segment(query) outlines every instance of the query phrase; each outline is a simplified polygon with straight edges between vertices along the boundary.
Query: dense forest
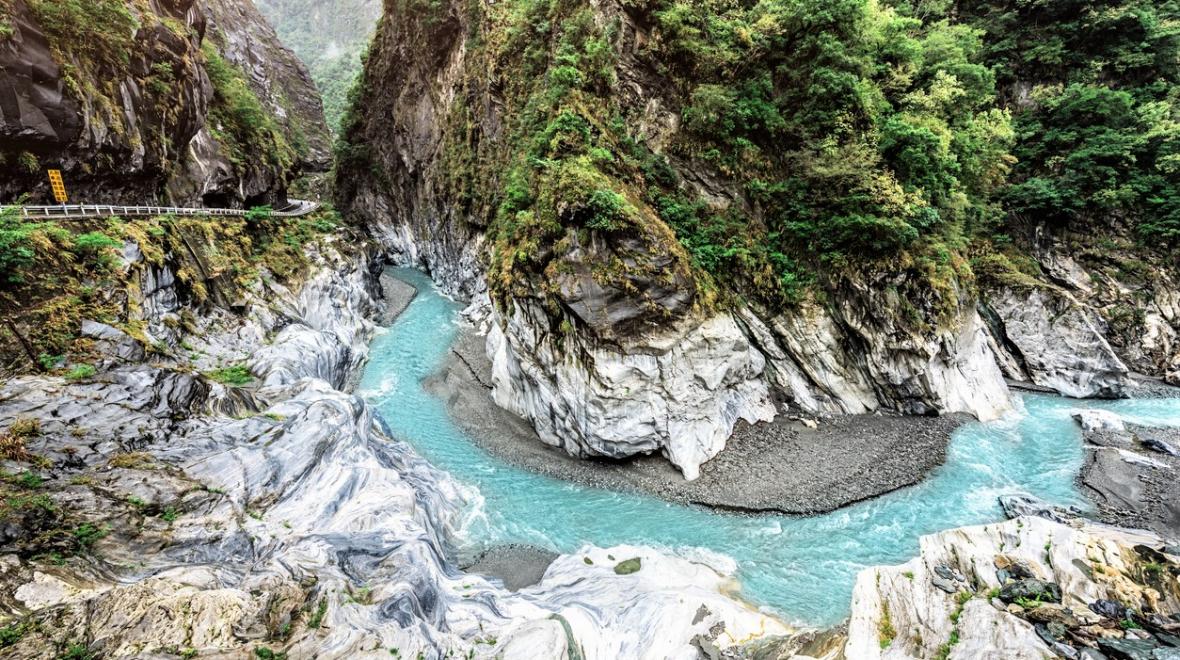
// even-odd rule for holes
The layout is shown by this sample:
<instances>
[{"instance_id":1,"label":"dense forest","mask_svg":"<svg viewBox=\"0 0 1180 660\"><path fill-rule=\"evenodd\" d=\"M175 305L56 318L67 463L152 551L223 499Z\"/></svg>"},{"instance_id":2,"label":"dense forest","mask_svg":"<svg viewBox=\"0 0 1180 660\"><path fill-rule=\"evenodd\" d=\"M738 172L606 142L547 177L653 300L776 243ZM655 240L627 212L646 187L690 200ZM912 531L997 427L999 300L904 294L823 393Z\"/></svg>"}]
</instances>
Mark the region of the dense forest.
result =
<instances>
[{"instance_id":1,"label":"dense forest","mask_svg":"<svg viewBox=\"0 0 1180 660\"><path fill-rule=\"evenodd\" d=\"M1142 245L1167 250L1180 245L1180 5L1173 0L1032 0L879 2L875 0L622 0L626 18L651 35L638 47L638 62L622 65L675 86L664 98L681 99L679 131L658 149L637 136L620 100L618 22L596 20L594 10L573 0L515 0L489 9L470 58L508 98L511 144L498 155L475 141L452 158L455 202L477 206L487 183L496 191L494 208L486 209L495 243L489 275L494 290L505 291L529 271L540 273L563 248L567 230L625 233L656 218L674 231L704 292L736 291L778 309L824 289L820 280L866 268L916 273L920 282L947 293L980 273L1018 275L1022 265L1005 255L1015 236L1039 222L1053 229L1117 231ZM740 193L739 203L718 205L692 192L678 177L676 163L704 163ZM340 158L363 161L367 148L346 136ZM472 114L459 111L447 130L474 135ZM441 5L406 2L408 8L428 15Z\"/></svg>"}]
</instances>

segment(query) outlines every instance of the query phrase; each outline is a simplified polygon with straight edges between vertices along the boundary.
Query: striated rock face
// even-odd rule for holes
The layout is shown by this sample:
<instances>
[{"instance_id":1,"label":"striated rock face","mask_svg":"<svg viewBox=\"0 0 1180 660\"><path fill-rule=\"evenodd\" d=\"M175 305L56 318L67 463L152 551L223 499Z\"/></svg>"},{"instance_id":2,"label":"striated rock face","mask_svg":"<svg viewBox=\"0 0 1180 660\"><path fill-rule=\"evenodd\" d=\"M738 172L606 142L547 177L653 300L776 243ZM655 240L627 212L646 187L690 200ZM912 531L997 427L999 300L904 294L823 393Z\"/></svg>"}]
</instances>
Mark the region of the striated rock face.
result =
<instances>
[{"instance_id":1,"label":"striated rock face","mask_svg":"<svg viewBox=\"0 0 1180 660\"><path fill-rule=\"evenodd\" d=\"M1151 654L1175 626L1171 617L1180 611L1177 557L1161 552L1165 541L1150 533L1124 530L1075 519L1065 524L1027 515L1004 523L950 530L922 538L919 557L897 567L867 569L857 577L845 656L857 659L939 657L957 659L990 657L1035 660L1047 657L1107 657L1078 655L1087 649L1105 651L1128 644L1147 648L1145 657L1169 657Z\"/></svg>"},{"instance_id":2,"label":"striated rock face","mask_svg":"<svg viewBox=\"0 0 1180 660\"><path fill-rule=\"evenodd\" d=\"M1054 389L1065 395L1079 398L1092 397L1116 398L1124 395L1129 379L1129 370L1116 354L1107 340L1105 323L1096 312L1083 306L1067 293L1048 289L1033 289L1025 292L1008 290L988 295L986 313L999 320L1000 345L1010 359L1003 363L1011 365L1009 376Z\"/></svg>"},{"instance_id":3,"label":"striated rock face","mask_svg":"<svg viewBox=\"0 0 1180 660\"><path fill-rule=\"evenodd\" d=\"M519 300L511 317L492 325L486 348L493 363L493 397L499 405L532 421L541 439L574 455L617 458L660 451L691 480L699 476L699 466L723 449L736 421L769 421L776 415L763 374L764 360L731 317L721 315L698 324L686 324L619 349L573 332L551 331L543 308Z\"/></svg>"},{"instance_id":4,"label":"striated rock face","mask_svg":"<svg viewBox=\"0 0 1180 660\"><path fill-rule=\"evenodd\" d=\"M857 414L883 410L919 415L966 411L983 420L995 419L1010 409L1011 401L980 317L968 306L952 327L940 329L930 335L909 329L888 311L898 303L866 288L831 308L809 307L795 314L777 316L765 321L747 309L740 317L757 347L767 355L769 380L799 406L813 412Z\"/></svg>"},{"instance_id":5,"label":"striated rock face","mask_svg":"<svg viewBox=\"0 0 1180 660\"><path fill-rule=\"evenodd\" d=\"M1053 233L1038 225L1025 240L1036 271L985 283L980 309L988 318L1007 376L1059 390L1064 395L1080 397L1117 397L1134 395L1137 389L1136 373L1180 385L1180 284L1173 257L1147 249L1127 236L1128 232L1116 224L1090 234Z\"/></svg>"},{"instance_id":6,"label":"striated rock face","mask_svg":"<svg viewBox=\"0 0 1180 660\"><path fill-rule=\"evenodd\" d=\"M337 183L340 208L365 223L397 261L425 268L448 293L493 305L487 351L497 364L493 380L497 402L531 421L544 440L577 455L616 457L662 451L690 478L700 464L720 451L737 420L758 421L774 417L773 401L786 401L813 412L971 413L990 420L1009 408L1006 388L971 297L953 283L944 295L906 283L907 275L881 274L865 285L835 285L827 301L777 314L748 306L741 294L724 299L706 285L671 227L629 190L620 192L574 159L544 166L540 192L505 186L514 165L530 157L518 142L521 120L534 111L514 95L524 83L488 54L488 44L501 42L503 8L446 2L420 12L389 1L362 79L357 115L346 129ZM618 84L609 97L617 117L629 118L636 138L657 151L679 131L681 102L642 51L647 30L617 2L586 5L587 24L609 25L610 75ZM708 164L676 155L667 160L684 189L720 208L749 206L744 195ZM536 195L533 208L510 217L514 195ZM938 317L942 295L952 298L951 312L936 322L913 322ZM545 138L551 147L565 139L556 134ZM897 289L917 291L911 301Z\"/></svg>"},{"instance_id":7,"label":"striated rock face","mask_svg":"<svg viewBox=\"0 0 1180 660\"><path fill-rule=\"evenodd\" d=\"M7 175L0 182L0 203L30 193L37 202L49 199L45 168L63 169L72 202L246 205L282 201L288 182L304 168L325 168L329 157L327 132L319 102L301 64L284 49L248 0L164 0L148 4L124 0L61 4L15 0L0 6L0 19L12 32L0 37L0 161ZM248 78L266 116L252 119L258 125L273 121L278 130L244 145L245 136L211 117L243 110L242 95L218 87L224 77L210 76L210 52L231 62L234 75ZM209 33L209 16L216 20L216 29ZM201 50L212 40L213 50Z\"/></svg>"},{"instance_id":8,"label":"striated rock face","mask_svg":"<svg viewBox=\"0 0 1180 660\"><path fill-rule=\"evenodd\" d=\"M17 635L5 649L6 658L41 658L57 649L78 646L105 657L136 657L149 652L247 657L264 648L302 658L403 657L523 657L544 659L697 658L697 638L722 648L765 634L785 634L783 624L730 597L734 567L719 559L680 558L640 547L586 548L553 561L540 583L514 593L480 576L463 574L452 562L451 537L474 493L423 461L409 446L390 437L362 398L338 390L364 358L377 306L368 254L340 255L340 244L313 248L314 269L302 285L281 286L265 276L234 304L240 315L218 307L195 310L171 274L183 266L171 261L144 271L141 284L146 336L154 342L171 342L172 315L184 317L188 358L175 365L163 356L148 364L131 360L79 383L43 376L10 379L0 394L0 429L20 419L40 421L28 449L52 461L53 468L40 469L53 518L7 518L0 530L0 593ZM255 382L231 388L197 375L222 363L247 359ZM43 544L55 538L54 524L68 531L58 542L68 555L61 565L45 560ZM127 339L93 323L89 330L120 357ZM94 531L85 552L70 551L73 533L84 524Z\"/></svg>"},{"instance_id":9,"label":"striated rock face","mask_svg":"<svg viewBox=\"0 0 1180 660\"><path fill-rule=\"evenodd\" d=\"M324 172L332 165L332 139L325 122L322 102L305 66L293 53L281 43L273 28L259 12L252 1L232 0L199 0L207 18L211 38L224 58L242 71L254 92L281 126L283 133L295 149L305 170Z\"/></svg>"}]
</instances>

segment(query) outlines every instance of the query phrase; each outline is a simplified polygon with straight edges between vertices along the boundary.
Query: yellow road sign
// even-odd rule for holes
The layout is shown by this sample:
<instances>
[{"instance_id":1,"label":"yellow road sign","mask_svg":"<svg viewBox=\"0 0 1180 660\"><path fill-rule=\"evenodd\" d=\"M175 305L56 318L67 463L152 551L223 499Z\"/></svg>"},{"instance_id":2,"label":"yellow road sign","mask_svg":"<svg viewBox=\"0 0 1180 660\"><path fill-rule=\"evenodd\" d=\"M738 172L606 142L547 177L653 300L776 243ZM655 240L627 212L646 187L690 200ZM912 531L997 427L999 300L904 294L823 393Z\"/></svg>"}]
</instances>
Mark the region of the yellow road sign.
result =
<instances>
[{"instance_id":1,"label":"yellow road sign","mask_svg":"<svg viewBox=\"0 0 1180 660\"><path fill-rule=\"evenodd\" d=\"M49 179L54 197L57 202L63 204L67 202L68 198L62 176L61 171L56 169L48 170Z\"/></svg>"}]
</instances>

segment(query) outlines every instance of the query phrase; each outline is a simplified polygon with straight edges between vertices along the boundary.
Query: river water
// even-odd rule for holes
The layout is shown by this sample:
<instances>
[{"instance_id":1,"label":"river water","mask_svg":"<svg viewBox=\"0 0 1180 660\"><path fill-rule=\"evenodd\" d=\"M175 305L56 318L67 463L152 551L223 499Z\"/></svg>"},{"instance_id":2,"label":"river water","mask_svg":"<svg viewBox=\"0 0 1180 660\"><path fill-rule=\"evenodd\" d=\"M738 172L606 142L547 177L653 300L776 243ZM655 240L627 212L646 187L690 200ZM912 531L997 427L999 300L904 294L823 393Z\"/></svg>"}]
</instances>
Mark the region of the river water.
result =
<instances>
[{"instance_id":1,"label":"river water","mask_svg":"<svg viewBox=\"0 0 1180 660\"><path fill-rule=\"evenodd\" d=\"M419 383L439 366L457 332L456 319L460 306L437 293L429 279L416 271L397 270L396 275L419 288L419 294L391 328L375 337L360 392L378 409L395 436L406 441L436 465L479 490L460 539L468 553L497 544L520 542L569 553L588 543L604 547L619 544L649 545L689 554L721 554L733 560L744 597L798 624L827 627L847 617L855 573L871 565L902 563L917 553L919 536L958 526L992 522L1003 519L995 498L1000 494L1026 492L1060 505L1090 506L1073 483L1084 457L1080 430L1070 414L1085 407L1112 410L1130 422L1154 425L1180 425L1180 399L1081 402L1043 395L1023 395L1021 412L999 422L967 424L954 435L946 463L921 484L821 516L802 518L779 516L744 517L667 503L653 498L577 486L514 468L481 451L451 420L443 402L426 393Z\"/></svg>"}]
</instances>

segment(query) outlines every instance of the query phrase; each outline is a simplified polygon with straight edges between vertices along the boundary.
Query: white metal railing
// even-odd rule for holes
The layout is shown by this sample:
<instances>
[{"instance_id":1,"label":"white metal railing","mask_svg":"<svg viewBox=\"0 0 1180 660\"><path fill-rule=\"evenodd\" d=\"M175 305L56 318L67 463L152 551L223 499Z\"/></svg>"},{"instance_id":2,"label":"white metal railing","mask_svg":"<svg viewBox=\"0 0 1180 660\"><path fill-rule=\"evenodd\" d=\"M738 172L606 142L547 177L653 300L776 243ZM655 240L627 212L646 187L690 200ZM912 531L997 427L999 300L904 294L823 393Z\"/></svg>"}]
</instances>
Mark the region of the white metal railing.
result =
<instances>
[{"instance_id":1,"label":"white metal railing","mask_svg":"<svg viewBox=\"0 0 1180 660\"><path fill-rule=\"evenodd\" d=\"M53 206L19 206L22 217L30 219L79 218L121 216L162 216L166 215L189 216L219 216L242 217L250 213L250 209L198 208L154 206L86 205L57 205ZM292 199L290 204L281 210L272 210L268 212L269 217L296 217L306 215L319 209L319 203Z\"/></svg>"}]
</instances>

